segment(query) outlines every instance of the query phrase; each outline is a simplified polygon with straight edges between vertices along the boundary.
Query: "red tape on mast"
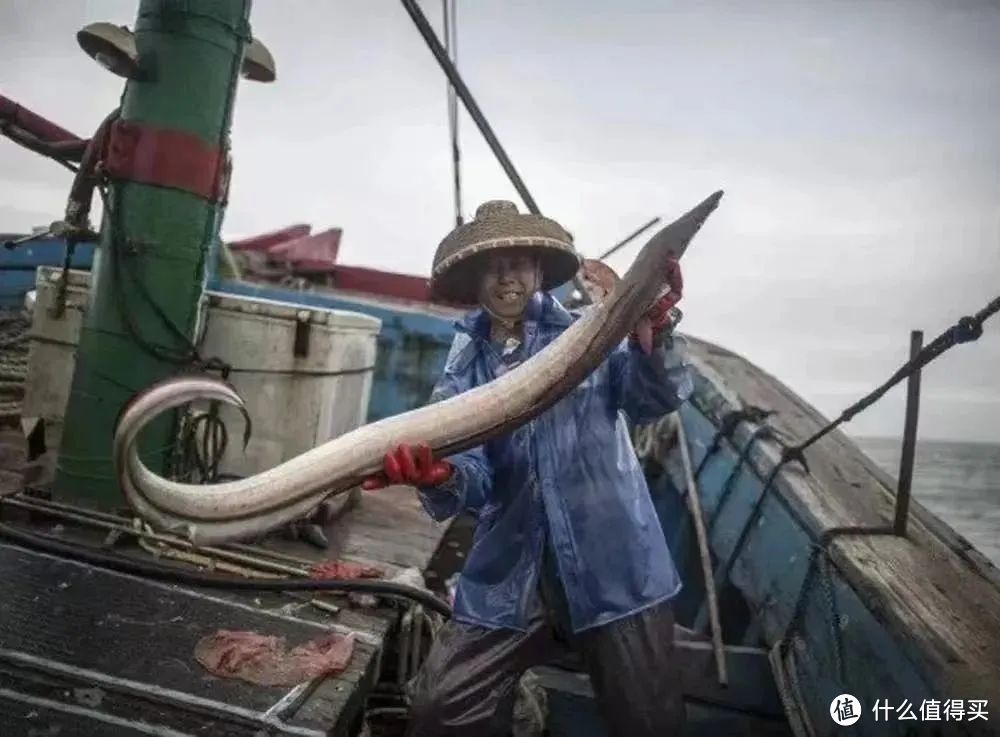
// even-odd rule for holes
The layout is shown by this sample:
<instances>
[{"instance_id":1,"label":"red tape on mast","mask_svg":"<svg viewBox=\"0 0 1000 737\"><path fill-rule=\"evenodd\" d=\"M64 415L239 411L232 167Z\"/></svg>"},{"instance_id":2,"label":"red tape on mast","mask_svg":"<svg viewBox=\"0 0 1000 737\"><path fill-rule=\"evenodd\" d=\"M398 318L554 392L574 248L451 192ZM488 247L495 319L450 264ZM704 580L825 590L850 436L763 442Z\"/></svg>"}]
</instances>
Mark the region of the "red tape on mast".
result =
<instances>
[{"instance_id":1,"label":"red tape on mast","mask_svg":"<svg viewBox=\"0 0 1000 737\"><path fill-rule=\"evenodd\" d=\"M113 124L104 167L107 174L112 177L150 185L166 187L186 191L211 202L224 201L227 193L230 167L226 151L209 146L197 136L182 131L165 129L135 122L119 120Z\"/></svg>"}]
</instances>

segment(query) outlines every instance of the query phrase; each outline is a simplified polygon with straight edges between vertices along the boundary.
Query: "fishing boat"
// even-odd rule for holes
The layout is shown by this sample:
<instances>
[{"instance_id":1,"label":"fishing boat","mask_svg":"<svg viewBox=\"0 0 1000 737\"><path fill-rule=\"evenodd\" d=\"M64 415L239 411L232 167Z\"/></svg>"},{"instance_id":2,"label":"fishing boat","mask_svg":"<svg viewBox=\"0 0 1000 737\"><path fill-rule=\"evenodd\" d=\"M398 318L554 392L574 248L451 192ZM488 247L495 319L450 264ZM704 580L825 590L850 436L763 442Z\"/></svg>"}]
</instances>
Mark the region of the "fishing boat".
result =
<instances>
[{"instance_id":1,"label":"fishing boat","mask_svg":"<svg viewBox=\"0 0 1000 737\"><path fill-rule=\"evenodd\" d=\"M69 406L76 365L87 355L85 330L103 304L95 296L92 236L58 232L8 235L11 268L4 268L4 427L0 440L0 559L6 591L0 603L0 734L398 735L407 713L407 684L420 664L447 609L448 582L460 570L474 521L464 515L443 526L428 519L409 488L346 495L309 524L322 530L320 541L298 532L199 548L179 536L153 531L118 499L91 494L93 466L64 451L63 434L79 432ZM687 335L696 391L677 414L631 431L658 513L686 587L677 600L677 649L691 735L996 735L1000 700L1000 572L966 540L900 489L847 437L779 380L724 348ZM209 482L285 459L334 434L421 406L440 373L460 311L432 302L425 278L341 264L337 257L342 232L296 225L214 248L199 294L203 340L225 353L228 370L253 356L257 370L230 376L253 400L257 461L248 467L235 442L239 417L211 407L197 410L205 422L187 471ZM221 630L258 633L297 644L335 633L352 648L341 667L290 685L249 682L221 676L196 657L199 646ZM606 735L583 669L570 659L535 669L525 678L517 734ZM2 97L0 117L17 142L50 157L82 156L81 138ZM533 202L441 43L414 2L403 4L526 203ZM113 28L99 27L80 37L84 50L124 77L135 73L136 42ZM308 420L305 436L290 431L297 401L320 387L337 412ZM273 63L259 42L243 56L247 79L273 80ZM333 563L340 573L326 590L288 590L288 582L313 583L320 567ZM380 578L345 580L349 567L377 569ZM273 338L266 357L256 353L262 331ZM939 719L929 719L928 704L937 704ZM349 351L358 363L337 362Z\"/></svg>"}]
</instances>

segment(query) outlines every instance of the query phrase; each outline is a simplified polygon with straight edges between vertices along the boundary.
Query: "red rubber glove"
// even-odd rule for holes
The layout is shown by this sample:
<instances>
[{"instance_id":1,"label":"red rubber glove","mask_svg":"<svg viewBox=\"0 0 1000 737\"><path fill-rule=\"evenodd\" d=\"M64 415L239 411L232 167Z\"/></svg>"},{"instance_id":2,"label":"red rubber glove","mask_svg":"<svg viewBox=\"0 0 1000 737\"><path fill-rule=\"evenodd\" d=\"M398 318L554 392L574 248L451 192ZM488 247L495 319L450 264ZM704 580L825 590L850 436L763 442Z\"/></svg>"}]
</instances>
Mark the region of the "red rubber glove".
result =
<instances>
[{"instance_id":1,"label":"red rubber glove","mask_svg":"<svg viewBox=\"0 0 1000 737\"><path fill-rule=\"evenodd\" d=\"M633 338L637 339L644 353L648 355L652 350L653 335L672 327L670 315L670 310L681 300L683 291L683 279L679 261L673 257L667 261L666 280L669 290L662 294L640 320L631 334Z\"/></svg>"},{"instance_id":2,"label":"red rubber glove","mask_svg":"<svg viewBox=\"0 0 1000 737\"><path fill-rule=\"evenodd\" d=\"M445 460L434 461L430 446L424 443L413 445L404 443L384 455L383 472L363 480L362 488L366 490L380 489L392 484L400 484L421 487L439 486L450 478L454 470L453 465Z\"/></svg>"}]
</instances>

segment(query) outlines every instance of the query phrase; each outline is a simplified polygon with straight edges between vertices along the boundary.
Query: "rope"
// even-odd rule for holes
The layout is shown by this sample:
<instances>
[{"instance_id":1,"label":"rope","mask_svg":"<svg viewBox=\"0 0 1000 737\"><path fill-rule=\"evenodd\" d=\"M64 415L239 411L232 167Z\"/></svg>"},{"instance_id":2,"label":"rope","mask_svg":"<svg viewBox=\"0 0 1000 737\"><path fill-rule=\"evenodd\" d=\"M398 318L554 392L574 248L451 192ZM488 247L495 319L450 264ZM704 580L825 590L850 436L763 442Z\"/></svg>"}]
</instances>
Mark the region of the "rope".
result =
<instances>
[{"instance_id":1,"label":"rope","mask_svg":"<svg viewBox=\"0 0 1000 737\"><path fill-rule=\"evenodd\" d=\"M751 404L743 408L726 413L721 420L718 430L694 474L695 481L699 478L701 473L713 455L721 449L723 439L730 439L741 421L760 423L775 412L771 410L764 410Z\"/></svg>"},{"instance_id":2,"label":"rope","mask_svg":"<svg viewBox=\"0 0 1000 737\"><path fill-rule=\"evenodd\" d=\"M178 474L183 478L190 479L196 470L199 483L213 483L219 480L219 465L228 447L229 437L226 425L219 417L219 403L213 400L209 405L209 410L189 417L184 422L180 434L179 465ZM199 429L202 433L199 439Z\"/></svg>"},{"instance_id":3,"label":"rope","mask_svg":"<svg viewBox=\"0 0 1000 737\"><path fill-rule=\"evenodd\" d=\"M732 567L739 556L749 537L750 532L762 512L764 501L776 478L782 469L785 462L783 453L782 461L775 465L766 480L762 490L755 502L750 514L741 529L733 549L723 565L718 571L718 580L725 580L729 576ZM717 516L713 515L713 523ZM786 447L785 451L790 450Z\"/></svg>"},{"instance_id":4,"label":"rope","mask_svg":"<svg viewBox=\"0 0 1000 737\"><path fill-rule=\"evenodd\" d=\"M982 334L982 323L1000 311L1000 295L974 315L960 318L956 324L945 331L910 360L905 363L882 385L843 411L837 419L829 423L799 445L783 447L780 459L769 475L738 538L737 542L725 565L724 574L728 575L731 567L742 551L751 529L761 514L764 502L778 475L787 463L794 461L800 463L809 473L809 467L803 452L841 424L848 421L860 412L873 404L894 386L911 375L955 345L977 340Z\"/></svg>"},{"instance_id":5,"label":"rope","mask_svg":"<svg viewBox=\"0 0 1000 737\"><path fill-rule=\"evenodd\" d=\"M144 339L134 321L134 312L129 307L125 287L126 283L123 272L127 259L123 251L124 240L121 236L119 214L117 207L112 207L107 191L101 186L99 190L111 229L109 241L114 279L117 286L117 307L121 320L130 338L145 352L158 360L178 366L184 366L201 362L196 349L184 333L178 329L144 288L141 280L135 278L135 274L128 274L140 288L140 293L170 332L179 336L186 345L186 352L182 354L174 353Z\"/></svg>"},{"instance_id":6,"label":"rope","mask_svg":"<svg viewBox=\"0 0 1000 737\"><path fill-rule=\"evenodd\" d=\"M192 37L191 35L180 33L178 29L186 25L189 20L196 19L213 22L232 34L237 39L248 44L252 39L249 21L241 17L235 25L228 18L221 14L213 14L200 7L200 3L193 3L189 2L177 7L165 6L165 10L140 12L139 19L147 18L160 20L171 27L171 35ZM195 7L200 8L196 12Z\"/></svg>"},{"instance_id":7,"label":"rope","mask_svg":"<svg viewBox=\"0 0 1000 737\"><path fill-rule=\"evenodd\" d=\"M130 338L146 353L157 359L182 369L194 366L202 370L219 369L224 379L228 377L230 367L222 360L214 357L208 361L203 360L194 344L171 320L132 269L131 262L123 252L124 239L120 237L120 222L117 208L112 208L105 188L99 189L111 227L111 236L109 240L114 277L117 287L117 305L121 320ZM175 457L179 455L179 472L182 477L190 476L193 469L197 469L202 483L217 480L218 467L228 443L228 431L218 417L217 402L212 402L209 414L198 414L186 424L186 432L182 433L180 446L175 452ZM132 283L138 288L139 293L165 327L185 346L184 353L176 353L144 339L134 321L134 314L128 304L123 273L127 269ZM198 427L202 422L206 425L200 449L196 441Z\"/></svg>"},{"instance_id":8,"label":"rope","mask_svg":"<svg viewBox=\"0 0 1000 737\"><path fill-rule=\"evenodd\" d=\"M107 552L85 544L67 542L58 538L28 531L0 522L0 537L29 548L89 565L176 584L225 590L260 591L338 591L386 596L418 603L445 618L451 618L451 607L432 593L409 585L380 580L300 579L253 579L249 580L233 577L191 572L157 563Z\"/></svg>"},{"instance_id":9,"label":"rope","mask_svg":"<svg viewBox=\"0 0 1000 737\"><path fill-rule=\"evenodd\" d=\"M224 379L235 373L251 374L288 375L318 377L332 377L365 373L375 370L373 365L355 368L330 370L270 369L251 367L235 367L218 357L204 358L193 341L169 317L146 287L144 282L132 271L131 259L124 256L120 245L122 239L117 237L118 220L108 201L107 193L102 188L101 196L111 217L112 229L111 247L116 279L119 283L119 309L123 322L130 336L140 348L159 360L183 367L191 367L204 371L219 371ZM120 278L123 263L130 271L129 276L143 298L169 332L175 336L184 346L183 353L172 353L160 346L151 343L142 338L134 322L125 297L124 282Z\"/></svg>"},{"instance_id":10,"label":"rope","mask_svg":"<svg viewBox=\"0 0 1000 737\"><path fill-rule=\"evenodd\" d=\"M660 460L656 458L657 443L662 440L665 432L670 431L672 436L673 419L671 415L666 415L653 423L636 427L634 433L633 447L639 460L645 462L651 460Z\"/></svg>"},{"instance_id":11,"label":"rope","mask_svg":"<svg viewBox=\"0 0 1000 737\"><path fill-rule=\"evenodd\" d=\"M828 529L822 533L811 551L806 574L798 595L792 616L778 645L779 651L783 656L787 651L795 635L800 631L804 622L808 597L820 566L819 560L823 560L824 587L831 616L831 625L835 646L834 654L837 673L842 683L846 680L839 611L833 586L830 568L833 564L829 556L829 546L834 539L843 536L894 535L892 526L865 527L857 526L843 526Z\"/></svg>"},{"instance_id":12,"label":"rope","mask_svg":"<svg viewBox=\"0 0 1000 737\"><path fill-rule=\"evenodd\" d=\"M231 367L223 362L216 359L209 359L200 366L205 370L216 370L223 374L223 379L232 374L287 375L300 377L317 378L354 375L372 372L375 368L374 364L355 368L326 370L282 369L272 369L252 367ZM24 337L33 342L76 349L78 344L73 342L51 338L47 336L29 334ZM98 374L103 378L129 392L134 393L140 390L128 386L104 374ZM98 373L92 369L92 373Z\"/></svg>"},{"instance_id":13,"label":"rope","mask_svg":"<svg viewBox=\"0 0 1000 737\"><path fill-rule=\"evenodd\" d=\"M903 364L887 381L843 411L840 416L797 445L782 447L781 457L769 474L726 562L719 570L717 580L725 580L742 551L751 530L759 518L767 496L784 466L793 461L800 463L808 474L809 468L803 452L841 424L848 421L882 397L888 390L932 361L957 344L975 341L982 335L984 322L1000 311L1000 297L996 297L975 315L962 317L910 360ZM785 655L793 639L804 623L807 601L822 560L822 576L834 640L834 656L837 673L842 683L846 680L839 612L830 568L834 565L829 555L829 545L835 538L852 535L859 536L895 535L893 526L842 526L825 530L813 546L804 580L799 592L793 614L779 645L781 655ZM756 432L741 453L740 464L756 437ZM724 500L723 496L716 508L715 520ZM729 478L735 478L736 470Z\"/></svg>"},{"instance_id":14,"label":"rope","mask_svg":"<svg viewBox=\"0 0 1000 737\"><path fill-rule=\"evenodd\" d=\"M156 359L173 365L181 371L192 369L205 372L218 371L225 381L232 374L251 374L320 377L332 377L361 374L373 371L374 365L345 369L327 370L275 369L248 367L235 367L218 357L204 358L194 342L169 317L135 272L135 264L124 246L129 242L122 237L117 209L112 207L106 189L99 188L111 228L109 244L117 290L119 314L129 336L139 348ZM201 483L211 483L220 480L219 466L228 446L229 434L218 412L219 402L211 402L207 413L196 414L185 423L175 455L179 477L186 478L197 477ZM134 312L129 306L123 277L127 277L164 327L183 347L179 350L172 350L145 340L134 320Z\"/></svg>"},{"instance_id":15,"label":"rope","mask_svg":"<svg viewBox=\"0 0 1000 737\"><path fill-rule=\"evenodd\" d=\"M838 418L821 429L797 447L797 451L803 451L844 422L848 421L882 397L888 390L926 365L957 344L976 341L982 335L984 322L1000 311L1000 295L974 315L960 318L957 323L945 331L923 349L912 359L903 364L886 382L842 412Z\"/></svg>"},{"instance_id":16,"label":"rope","mask_svg":"<svg viewBox=\"0 0 1000 737\"><path fill-rule=\"evenodd\" d=\"M5 338L0 339L0 349L4 349L23 344L28 340L29 334L27 328L25 331L13 337Z\"/></svg>"},{"instance_id":17,"label":"rope","mask_svg":"<svg viewBox=\"0 0 1000 737\"><path fill-rule=\"evenodd\" d=\"M773 429L766 425L760 425L754 430L749 439L739 454L737 461L723 485L719 498L709 520L708 525L709 530L713 529L727 500L735 489L735 483L738 478L744 464L747 460L754 444L760 439L776 439Z\"/></svg>"}]
</instances>

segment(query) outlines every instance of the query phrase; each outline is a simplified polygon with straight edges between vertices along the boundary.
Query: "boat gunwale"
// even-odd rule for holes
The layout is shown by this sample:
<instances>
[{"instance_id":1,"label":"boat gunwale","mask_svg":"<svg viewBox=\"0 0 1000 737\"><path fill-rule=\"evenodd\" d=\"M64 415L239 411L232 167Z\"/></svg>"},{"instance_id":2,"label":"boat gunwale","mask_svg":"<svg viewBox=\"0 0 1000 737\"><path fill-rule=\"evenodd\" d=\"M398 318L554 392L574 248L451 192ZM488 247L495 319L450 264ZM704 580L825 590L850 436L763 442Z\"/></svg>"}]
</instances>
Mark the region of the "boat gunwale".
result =
<instances>
[{"instance_id":1,"label":"boat gunwale","mask_svg":"<svg viewBox=\"0 0 1000 737\"><path fill-rule=\"evenodd\" d=\"M956 650L954 639L928 638L927 633L939 634L942 623L966 620L974 625L984 621L982 612L991 608L980 603L979 610L957 606L955 598L947 598L954 606L932 618L921 618L918 610L901 611L899 593L888 587L886 578L872 574L871 560L900 555L899 550L890 551L872 535L833 539L827 550L843 582L850 587L935 688L953 697L973 686L992 701L1000 700L1000 684L986 684L991 673L1000 672L1000 646L991 654L987 648L961 642ZM772 491L808 535L816 541L824 529L842 525L890 526L895 496L887 476L839 429L813 447L809 455L837 467L846 460L856 463L864 478L851 478L859 493L869 495L870 501L862 514L874 519L859 518L857 509L837 514L836 506L821 505L832 497L823 480L793 464L777 474ZM740 367L767 383L793 408L817 429L825 423L823 416L784 384L743 357L703 340L689 338L690 361L696 374L696 391L689 401L693 407L718 428L727 413L744 407L744 393L713 363L713 358L739 362ZM953 528L914 499L910 508L911 522L907 546L913 561L930 565L939 549L948 559L944 563L972 580L952 584L962 591L971 585L983 586L1000 611L1000 571ZM763 481L780 461L782 447L778 442L762 438L755 441L744 463ZM744 421L724 442L737 455L751 438L755 426ZM779 438L788 434L777 427ZM772 633L772 644L781 640ZM950 652L941 649L945 641Z\"/></svg>"}]
</instances>

